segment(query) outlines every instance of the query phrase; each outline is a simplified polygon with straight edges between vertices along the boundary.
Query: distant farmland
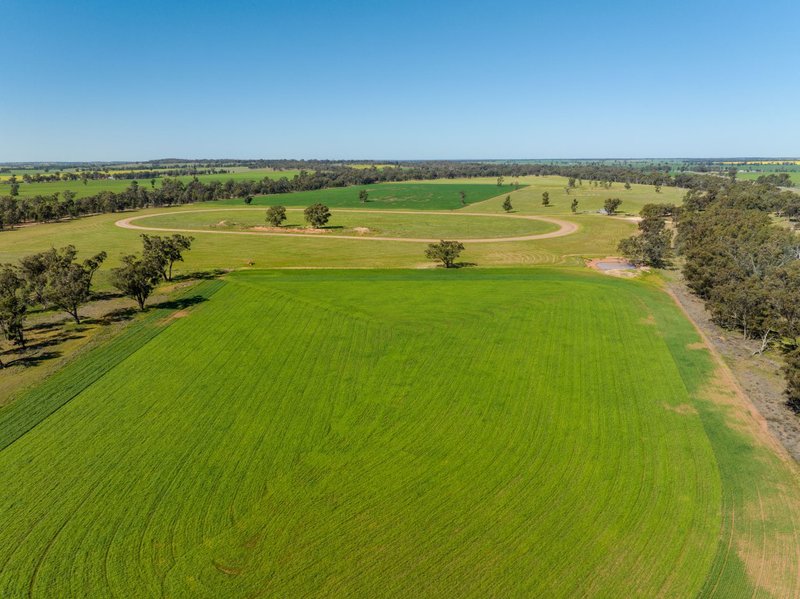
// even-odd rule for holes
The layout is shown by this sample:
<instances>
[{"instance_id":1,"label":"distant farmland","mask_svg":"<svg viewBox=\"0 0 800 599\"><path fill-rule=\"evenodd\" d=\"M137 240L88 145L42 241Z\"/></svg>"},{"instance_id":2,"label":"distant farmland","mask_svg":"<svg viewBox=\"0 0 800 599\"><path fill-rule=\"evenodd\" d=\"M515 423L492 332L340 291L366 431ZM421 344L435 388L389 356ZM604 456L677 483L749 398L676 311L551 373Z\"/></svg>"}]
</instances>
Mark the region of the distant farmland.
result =
<instances>
[{"instance_id":1,"label":"distant farmland","mask_svg":"<svg viewBox=\"0 0 800 599\"><path fill-rule=\"evenodd\" d=\"M70 190L76 193L76 198L91 196L104 191L119 193L128 188L135 179L90 179L84 184L82 180L70 181L38 182L25 183L19 175L19 197L28 197L38 195L50 195ZM206 183L213 181L219 181L224 182L232 179L236 181L247 180L256 180L268 177L274 179L285 177L291 179L301 171L294 170L278 171L263 169L249 169L230 173L203 175L196 176L200 181ZM1 175L0 180L0 196L9 194L10 189L7 183L9 175ZM139 185L149 188L153 180L156 185L160 185L161 178L154 179L137 179ZM176 177L185 183L190 182L194 177L190 175Z\"/></svg>"},{"instance_id":2,"label":"distant farmland","mask_svg":"<svg viewBox=\"0 0 800 599\"><path fill-rule=\"evenodd\" d=\"M799 517L796 472L766 448L760 431L722 379L691 326L657 286L583 272L540 268L531 270L395 271L255 271L201 284L184 311L155 311L112 343L93 350L0 414L0 512L0 597L146 596L193 597L382 596L717 596L798 595L798 562L793 550Z\"/></svg>"}]
</instances>

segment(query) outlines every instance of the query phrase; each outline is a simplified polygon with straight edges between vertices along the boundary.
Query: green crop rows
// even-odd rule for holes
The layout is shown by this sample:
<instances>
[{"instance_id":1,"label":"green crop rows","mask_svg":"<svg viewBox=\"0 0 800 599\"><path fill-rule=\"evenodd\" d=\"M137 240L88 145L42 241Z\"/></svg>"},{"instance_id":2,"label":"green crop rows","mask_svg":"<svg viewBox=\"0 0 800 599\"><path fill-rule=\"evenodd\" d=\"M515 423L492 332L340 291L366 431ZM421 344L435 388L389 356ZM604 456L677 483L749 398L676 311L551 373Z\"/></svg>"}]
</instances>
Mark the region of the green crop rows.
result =
<instances>
[{"instance_id":1,"label":"green crop rows","mask_svg":"<svg viewBox=\"0 0 800 599\"><path fill-rule=\"evenodd\" d=\"M146 321L159 332L147 337L130 328L116 344L88 354L60 372L59 386L72 389L48 418L32 413L15 441L0 451L0 597L29 597L552 596L752 596L772 585L797 594L797 562L781 543L797 539L794 473L731 422L731 411L706 395L715 367L706 351L691 348L698 336L665 294L652 284L617 280L588 273L540 268L531 270L261 271L235 273L196 292L204 299L179 318ZM753 573L753 559L770 555L764 579ZM37 397L20 398L21 409Z\"/></svg>"}]
</instances>

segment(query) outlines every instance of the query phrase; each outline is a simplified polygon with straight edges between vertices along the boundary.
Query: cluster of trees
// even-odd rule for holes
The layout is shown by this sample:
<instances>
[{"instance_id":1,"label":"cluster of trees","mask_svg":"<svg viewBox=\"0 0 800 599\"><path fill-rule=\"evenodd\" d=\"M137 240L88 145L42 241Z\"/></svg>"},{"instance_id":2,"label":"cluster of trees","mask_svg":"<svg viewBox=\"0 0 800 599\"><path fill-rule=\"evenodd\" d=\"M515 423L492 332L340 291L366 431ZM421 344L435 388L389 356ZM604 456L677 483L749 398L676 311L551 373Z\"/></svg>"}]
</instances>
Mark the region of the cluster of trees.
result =
<instances>
[{"instance_id":1,"label":"cluster of trees","mask_svg":"<svg viewBox=\"0 0 800 599\"><path fill-rule=\"evenodd\" d=\"M8 263L0 265L0 333L6 341L24 350L26 346L25 323L29 308L35 307L65 311L77 324L81 322L80 309L92 298L92 286L95 273L107 257L106 252L101 252L83 260L78 260L78 250L70 245L58 249L54 248L21 258L17 264ZM174 262L183 260L183 253L190 249L193 239L182 235L163 237L142 235L143 247L141 256L127 256L122 259L123 266L111 270L113 284L126 295L136 299L140 309L144 309L146 300L160 280L171 280ZM0 359L0 368L5 366Z\"/></svg>"},{"instance_id":2,"label":"cluster of trees","mask_svg":"<svg viewBox=\"0 0 800 599\"><path fill-rule=\"evenodd\" d=\"M304 209L304 218L307 223L315 228L320 228L327 224L331 216L329 207L320 203L316 203ZM286 208L281 205L275 205L268 208L266 212L266 222L275 227L280 227L282 223L286 220Z\"/></svg>"},{"instance_id":3,"label":"cluster of trees","mask_svg":"<svg viewBox=\"0 0 800 599\"><path fill-rule=\"evenodd\" d=\"M789 173L771 173L773 174L762 175L757 178L757 183L764 184L769 184L782 187L793 187L793 181Z\"/></svg>"},{"instance_id":4,"label":"cluster of trees","mask_svg":"<svg viewBox=\"0 0 800 599\"><path fill-rule=\"evenodd\" d=\"M77 261L77 249L71 245L58 249L52 248L46 251L26 256L16 264L7 263L0 266L0 331L5 339L24 350L26 346L25 329L24 325L29 307L36 306L62 310L68 313L76 323L80 323L79 308L90 299L93 275L107 257L104 251L82 261ZM0 360L0 367L4 366Z\"/></svg>"},{"instance_id":5,"label":"cluster of trees","mask_svg":"<svg viewBox=\"0 0 800 599\"><path fill-rule=\"evenodd\" d=\"M620 241L618 248L621 254L633 264L640 266L649 266L657 268L665 268L672 257L672 244L673 232L667 228L666 219L674 214L674 206L654 204L649 204L644 206L640 214L642 218L638 225L638 234Z\"/></svg>"},{"instance_id":6,"label":"cluster of trees","mask_svg":"<svg viewBox=\"0 0 800 599\"><path fill-rule=\"evenodd\" d=\"M704 301L714 320L723 327L739 330L747 338L761 339L761 352L774 343L783 349L786 356L786 373L788 404L796 411L800 411L800 237L794 232L775 224L770 214L783 204L783 195L768 185L728 181L724 185L688 193L676 219L678 226L676 248L684 258L683 274L690 288Z\"/></svg>"}]
</instances>

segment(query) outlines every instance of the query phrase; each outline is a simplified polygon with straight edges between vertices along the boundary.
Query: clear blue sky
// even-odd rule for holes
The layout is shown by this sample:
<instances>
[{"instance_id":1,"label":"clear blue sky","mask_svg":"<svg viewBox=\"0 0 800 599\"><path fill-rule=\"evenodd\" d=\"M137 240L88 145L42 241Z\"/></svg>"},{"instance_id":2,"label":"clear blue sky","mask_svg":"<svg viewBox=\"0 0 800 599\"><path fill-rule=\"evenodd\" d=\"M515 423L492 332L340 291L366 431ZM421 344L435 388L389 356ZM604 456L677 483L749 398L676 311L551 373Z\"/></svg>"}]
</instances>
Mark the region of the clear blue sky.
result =
<instances>
[{"instance_id":1,"label":"clear blue sky","mask_svg":"<svg viewBox=\"0 0 800 599\"><path fill-rule=\"evenodd\" d=\"M168 157L307 158L479 158L768 156L800 156L800 4L799 0L650 2L638 1L527 2L421 1L186 2L158 1L124 2L7 0L0 2L3 24L0 42L3 82L0 98L0 161L49 160L120 160Z\"/></svg>"}]
</instances>

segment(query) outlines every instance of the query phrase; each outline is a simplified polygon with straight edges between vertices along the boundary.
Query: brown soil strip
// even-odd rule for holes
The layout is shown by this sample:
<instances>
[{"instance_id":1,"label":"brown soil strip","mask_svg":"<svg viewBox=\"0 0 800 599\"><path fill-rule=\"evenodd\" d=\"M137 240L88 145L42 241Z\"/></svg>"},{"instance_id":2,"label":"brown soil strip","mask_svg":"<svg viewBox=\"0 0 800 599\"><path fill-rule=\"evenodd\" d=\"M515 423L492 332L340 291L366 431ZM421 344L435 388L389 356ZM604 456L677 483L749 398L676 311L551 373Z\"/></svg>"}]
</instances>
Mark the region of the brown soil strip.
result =
<instances>
[{"instance_id":1,"label":"brown soil strip","mask_svg":"<svg viewBox=\"0 0 800 599\"><path fill-rule=\"evenodd\" d=\"M799 549L797 522L800 511L800 501L794 484L789 488L768 476L765 481L755 482L758 501L748 501L740 512L735 514L731 505L727 512L723 508L723 518L730 521L728 547L742 560L749 578L758 591L765 591L776 597L797 597L800 588ZM725 408L725 424L738 431L756 444L771 450L792 474L790 478L797 480L800 472L794 459L771 431L767 421L744 391L712 341L684 304L685 298L679 297L673 288L667 287L666 291L694 327L717 366L713 377L701 394L707 399ZM745 520L745 525L737 525L734 517ZM786 530L775 530L782 526Z\"/></svg>"},{"instance_id":2,"label":"brown soil strip","mask_svg":"<svg viewBox=\"0 0 800 599\"><path fill-rule=\"evenodd\" d=\"M723 330L712 321L701 300L692 295L684 284L676 281L668 284L667 291L700 333L703 340L703 344L692 344L688 349L710 348L717 360L726 364L726 368L740 393L747 398L747 403L758 415L762 427L768 428L771 434L795 460L800 461L800 419L787 409L783 393L784 382L778 371L781 364L768 354L757 356L752 355L759 343L742 339L737 333ZM733 371L727 367L732 364Z\"/></svg>"}]
</instances>

